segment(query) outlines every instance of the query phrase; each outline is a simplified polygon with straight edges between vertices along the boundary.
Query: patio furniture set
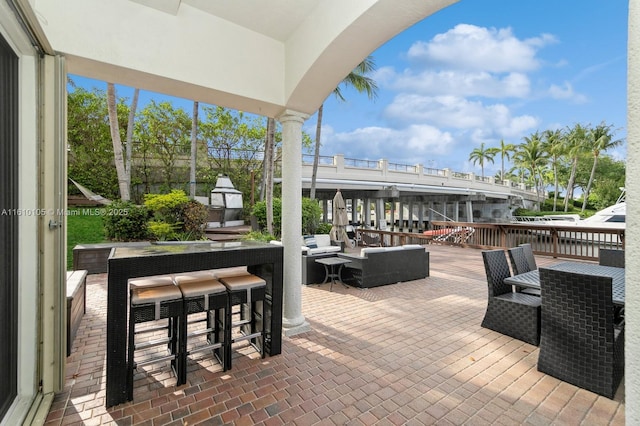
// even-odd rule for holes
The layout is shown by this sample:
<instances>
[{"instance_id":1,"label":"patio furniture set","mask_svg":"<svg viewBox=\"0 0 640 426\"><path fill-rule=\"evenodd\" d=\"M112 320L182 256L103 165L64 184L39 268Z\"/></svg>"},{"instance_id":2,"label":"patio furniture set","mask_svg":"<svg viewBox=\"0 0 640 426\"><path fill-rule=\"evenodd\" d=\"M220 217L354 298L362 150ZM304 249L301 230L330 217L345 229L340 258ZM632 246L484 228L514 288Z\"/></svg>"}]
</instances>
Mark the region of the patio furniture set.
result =
<instances>
[{"instance_id":1,"label":"patio furniture set","mask_svg":"<svg viewBox=\"0 0 640 426\"><path fill-rule=\"evenodd\" d=\"M114 248L108 260L106 404L109 407L133 399L133 369L148 363L170 360L179 385L186 382L188 356L195 352L209 351L219 360L224 371L232 368L232 345L240 341L249 341L262 357L281 353L282 311L282 248L275 245L247 242L173 244ZM164 319L160 327L135 327L139 324L160 320ZM152 359L136 359L136 351L152 352ZM140 343L135 338L144 332L152 332L152 338ZM205 323L204 327L188 327L194 322L191 314L199 314L196 321ZM146 349L156 346L161 349L154 352Z\"/></svg>"},{"instance_id":2,"label":"patio furniture set","mask_svg":"<svg viewBox=\"0 0 640 426\"><path fill-rule=\"evenodd\" d=\"M363 247L358 254L344 253L344 246L337 242L331 241L328 234L304 236L302 242L302 285L331 283L331 290L336 280L355 287L368 288L429 277L429 254L422 245L410 244L393 247ZM270 241L274 245L281 246L281 241Z\"/></svg>"},{"instance_id":3,"label":"patio furniture set","mask_svg":"<svg viewBox=\"0 0 640 426\"><path fill-rule=\"evenodd\" d=\"M600 264L577 262L564 262L545 268L537 269L530 244L509 249L512 273L504 250L491 250L482 252L489 290L487 308L482 326L539 347L538 370L572 384L612 399L624 373L624 310L625 293L624 250L600 249Z\"/></svg>"},{"instance_id":4,"label":"patio furniture set","mask_svg":"<svg viewBox=\"0 0 640 426\"><path fill-rule=\"evenodd\" d=\"M429 276L429 253L423 246L414 244L392 247L368 247L362 248L359 255L344 253L338 253L339 258L350 261L344 265L342 281L347 284L361 288L368 288L425 278Z\"/></svg>"}]
</instances>

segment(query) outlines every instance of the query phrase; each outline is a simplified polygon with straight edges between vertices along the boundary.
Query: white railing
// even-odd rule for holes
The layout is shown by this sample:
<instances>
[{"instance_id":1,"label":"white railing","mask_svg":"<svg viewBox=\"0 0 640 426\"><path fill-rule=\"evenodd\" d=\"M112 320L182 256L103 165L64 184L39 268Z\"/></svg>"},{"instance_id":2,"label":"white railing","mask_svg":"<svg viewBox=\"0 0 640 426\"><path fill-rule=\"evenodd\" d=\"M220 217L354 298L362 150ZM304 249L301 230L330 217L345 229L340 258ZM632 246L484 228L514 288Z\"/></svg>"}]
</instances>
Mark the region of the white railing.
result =
<instances>
[{"instance_id":1,"label":"white railing","mask_svg":"<svg viewBox=\"0 0 640 426\"><path fill-rule=\"evenodd\" d=\"M384 159L374 160L346 158L342 154L331 156L319 156L318 176L327 179L345 179L375 181L384 180L390 183L431 185L455 187L463 187L471 190L505 192L505 190L516 196L521 196L533 201L537 197L534 189L524 184L506 180L500 180L490 176L478 176L473 173L455 171L448 169L426 168L420 164L413 165L390 162ZM306 154L302 155L302 177L310 177L312 173L313 155Z\"/></svg>"}]
</instances>

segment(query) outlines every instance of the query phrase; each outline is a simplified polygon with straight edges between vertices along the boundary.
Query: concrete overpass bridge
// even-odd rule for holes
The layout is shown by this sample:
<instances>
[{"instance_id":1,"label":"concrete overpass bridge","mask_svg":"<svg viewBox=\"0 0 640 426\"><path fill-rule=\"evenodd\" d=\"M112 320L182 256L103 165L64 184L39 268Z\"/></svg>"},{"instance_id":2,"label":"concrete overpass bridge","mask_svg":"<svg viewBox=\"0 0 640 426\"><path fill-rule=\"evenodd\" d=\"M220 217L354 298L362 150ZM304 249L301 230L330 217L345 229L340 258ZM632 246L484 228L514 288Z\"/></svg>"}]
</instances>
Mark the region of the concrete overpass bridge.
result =
<instances>
[{"instance_id":1,"label":"concrete overpass bridge","mask_svg":"<svg viewBox=\"0 0 640 426\"><path fill-rule=\"evenodd\" d=\"M372 225L376 228L387 226L413 230L427 229L431 220L441 220L445 217L456 221L479 222L507 222L511 217L511 211L517 207L534 208L538 200L538 195L533 188L512 181L500 181L488 176L482 177L472 173L458 172L447 169L428 168L421 165L409 165L392 163L387 160L362 160L345 158L341 155L320 157L316 182L316 198L321 200L326 218L330 217L330 202L339 188L347 203L352 222ZM309 196L313 164L313 155L303 155L302 184L303 195ZM384 218L385 222L381 223L377 218Z\"/></svg>"}]
</instances>

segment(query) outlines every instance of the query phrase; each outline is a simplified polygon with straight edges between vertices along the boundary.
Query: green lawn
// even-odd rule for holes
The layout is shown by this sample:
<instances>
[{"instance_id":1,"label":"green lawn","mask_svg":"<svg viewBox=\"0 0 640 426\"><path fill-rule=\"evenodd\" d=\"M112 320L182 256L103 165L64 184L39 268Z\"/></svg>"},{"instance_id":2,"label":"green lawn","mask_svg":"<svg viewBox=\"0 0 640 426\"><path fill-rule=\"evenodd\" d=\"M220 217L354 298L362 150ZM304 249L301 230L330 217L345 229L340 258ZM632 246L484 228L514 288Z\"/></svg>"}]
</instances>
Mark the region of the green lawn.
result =
<instances>
[{"instance_id":1,"label":"green lawn","mask_svg":"<svg viewBox=\"0 0 640 426\"><path fill-rule=\"evenodd\" d=\"M104 209L90 208L71 208L66 218L67 220L67 269L70 270L73 268L73 247L79 244L84 244L108 242L104 234L102 215Z\"/></svg>"}]
</instances>

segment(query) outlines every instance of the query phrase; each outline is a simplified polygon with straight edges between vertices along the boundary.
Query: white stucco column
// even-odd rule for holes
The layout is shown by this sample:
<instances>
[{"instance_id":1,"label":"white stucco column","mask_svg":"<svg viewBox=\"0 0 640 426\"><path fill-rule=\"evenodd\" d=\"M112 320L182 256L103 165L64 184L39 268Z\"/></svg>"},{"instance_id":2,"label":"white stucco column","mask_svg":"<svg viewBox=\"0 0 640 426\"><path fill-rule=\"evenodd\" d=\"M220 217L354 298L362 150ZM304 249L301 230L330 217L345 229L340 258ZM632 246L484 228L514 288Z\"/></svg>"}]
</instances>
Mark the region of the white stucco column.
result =
<instances>
[{"instance_id":1,"label":"white stucco column","mask_svg":"<svg viewBox=\"0 0 640 426\"><path fill-rule=\"evenodd\" d=\"M640 359L637 355L640 350L640 286L638 280L640 269L640 211L640 159L640 0L630 0L629 4L627 100L627 165L625 185L627 189L627 217L625 245L626 286L625 321L625 411L625 420L628 425L640 425Z\"/></svg>"},{"instance_id":2,"label":"white stucco column","mask_svg":"<svg viewBox=\"0 0 640 426\"><path fill-rule=\"evenodd\" d=\"M286 337L308 331L310 327L302 314L301 288L302 284L301 267L302 206L301 207L302 191L301 175L302 161L302 125L309 115L287 110L277 118L282 125L282 136L283 142L282 161L282 241L284 249L283 316L283 332Z\"/></svg>"}]
</instances>

